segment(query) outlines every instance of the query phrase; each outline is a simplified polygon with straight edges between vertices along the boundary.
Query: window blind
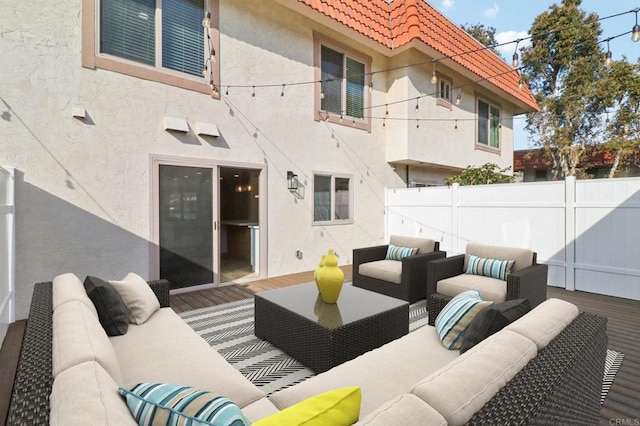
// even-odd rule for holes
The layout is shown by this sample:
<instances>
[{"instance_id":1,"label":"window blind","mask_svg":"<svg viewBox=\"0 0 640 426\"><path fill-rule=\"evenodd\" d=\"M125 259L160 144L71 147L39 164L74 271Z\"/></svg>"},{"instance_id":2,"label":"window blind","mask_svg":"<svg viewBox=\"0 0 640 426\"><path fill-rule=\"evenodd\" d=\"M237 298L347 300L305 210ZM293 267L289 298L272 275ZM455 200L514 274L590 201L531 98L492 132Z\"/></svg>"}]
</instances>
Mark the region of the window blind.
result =
<instances>
[{"instance_id":1,"label":"window blind","mask_svg":"<svg viewBox=\"0 0 640 426\"><path fill-rule=\"evenodd\" d=\"M174 70L201 77L205 58L204 30L201 23L204 15L204 5L203 0L162 0L162 66Z\"/></svg>"},{"instance_id":2,"label":"window blind","mask_svg":"<svg viewBox=\"0 0 640 426\"><path fill-rule=\"evenodd\" d=\"M342 114L342 89L343 67L343 54L335 51L325 46L321 46L321 88L324 93L324 98L321 99L321 108L322 110L338 114Z\"/></svg>"},{"instance_id":3,"label":"window blind","mask_svg":"<svg viewBox=\"0 0 640 426\"><path fill-rule=\"evenodd\" d=\"M111 0L107 1L101 1L100 28L101 34L99 51L134 61L150 65L155 65L155 0Z\"/></svg>"},{"instance_id":4,"label":"window blind","mask_svg":"<svg viewBox=\"0 0 640 426\"><path fill-rule=\"evenodd\" d=\"M365 65L351 58L347 57L346 64L347 83L346 90L346 107L347 115L351 117L362 118L364 109L364 97Z\"/></svg>"}]
</instances>

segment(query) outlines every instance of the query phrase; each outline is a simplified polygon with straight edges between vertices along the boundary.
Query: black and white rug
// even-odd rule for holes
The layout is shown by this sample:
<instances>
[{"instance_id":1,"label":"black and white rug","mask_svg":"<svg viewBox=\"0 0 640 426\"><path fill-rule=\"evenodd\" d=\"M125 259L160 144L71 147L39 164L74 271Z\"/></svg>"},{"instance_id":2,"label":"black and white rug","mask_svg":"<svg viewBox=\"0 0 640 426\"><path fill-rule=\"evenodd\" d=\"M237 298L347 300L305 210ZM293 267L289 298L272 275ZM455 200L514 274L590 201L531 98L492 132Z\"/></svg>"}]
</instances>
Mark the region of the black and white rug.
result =
<instances>
[{"instance_id":1,"label":"black and white rug","mask_svg":"<svg viewBox=\"0 0 640 426\"><path fill-rule=\"evenodd\" d=\"M252 298L244 300L181 313L180 317L201 336L232 365L267 395L300 382L314 375L313 371L307 368L270 343L257 338L254 334L254 303ZM602 388L601 403L604 401L622 361L624 354L608 349ZM410 305L410 332L427 324L428 318L425 300Z\"/></svg>"}]
</instances>

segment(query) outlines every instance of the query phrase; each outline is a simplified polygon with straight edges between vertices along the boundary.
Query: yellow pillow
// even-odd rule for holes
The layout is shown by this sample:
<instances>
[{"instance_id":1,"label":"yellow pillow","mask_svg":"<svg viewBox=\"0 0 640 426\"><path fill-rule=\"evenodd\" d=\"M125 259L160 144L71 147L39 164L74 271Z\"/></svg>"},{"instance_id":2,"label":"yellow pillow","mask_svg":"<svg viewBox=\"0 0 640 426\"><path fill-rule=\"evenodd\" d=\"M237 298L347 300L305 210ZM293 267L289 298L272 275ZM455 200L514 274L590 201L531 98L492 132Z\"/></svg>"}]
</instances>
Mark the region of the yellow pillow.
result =
<instances>
[{"instance_id":1,"label":"yellow pillow","mask_svg":"<svg viewBox=\"0 0 640 426\"><path fill-rule=\"evenodd\" d=\"M358 421L359 417L361 400L361 389L358 387L347 387L323 393L302 401L275 414L252 423L252 426L294 426L298 425L313 426L332 426L351 425Z\"/></svg>"}]
</instances>

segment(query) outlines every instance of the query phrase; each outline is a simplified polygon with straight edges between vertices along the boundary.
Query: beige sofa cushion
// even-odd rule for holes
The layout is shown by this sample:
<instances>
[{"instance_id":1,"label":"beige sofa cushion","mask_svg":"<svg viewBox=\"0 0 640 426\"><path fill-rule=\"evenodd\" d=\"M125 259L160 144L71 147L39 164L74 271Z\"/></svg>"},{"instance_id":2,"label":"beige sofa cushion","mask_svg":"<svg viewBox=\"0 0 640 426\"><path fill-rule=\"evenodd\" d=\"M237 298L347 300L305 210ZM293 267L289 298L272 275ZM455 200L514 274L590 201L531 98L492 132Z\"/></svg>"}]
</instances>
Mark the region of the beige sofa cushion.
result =
<instances>
[{"instance_id":1,"label":"beige sofa cushion","mask_svg":"<svg viewBox=\"0 0 640 426\"><path fill-rule=\"evenodd\" d=\"M86 305L89 309L97 318L98 315L94 305L88 296L86 292L83 284L75 274L71 273L66 273L55 277L52 282L52 306L54 310L61 305L67 302L74 300L80 301Z\"/></svg>"},{"instance_id":2,"label":"beige sofa cushion","mask_svg":"<svg viewBox=\"0 0 640 426\"><path fill-rule=\"evenodd\" d=\"M539 350L543 348L552 340L570 323L578 316L579 312L578 308L574 305L568 302L558 299L551 298L545 301L536 307L526 315L506 327L505 330L510 330L520 334L528 338L534 342Z\"/></svg>"},{"instance_id":3,"label":"beige sofa cushion","mask_svg":"<svg viewBox=\"0 0 640 426\"><path fill-rule=\"evenodd\" d=\"M358 267L358 273L362 275L398 284L401 284L402 270L402 262L395 260L388 260L384 260L374 261L361 264Z\"/></svg>"},{"instance_id":4,"label":"beige sofa cushion","mask_svg":"<svg viewBox=\"0 0 640 426\"><path fill-rule=\"evenodd\" d=\"M360 420L354 425L359 426L389 426L393 425L404 426L447 426L446 420L432 407L415 395L406 393L399 396L386 403L376 410Z\"/></svg>"},{"instance_id":5,"label":"beige sofa cushion","mask_svg":"<svg viewBox=\"0 0 640 426\"><path fill-rule=\"evenodd\" d=\"M398 246L414 248L419 248L418 254L422 254L432 252L434 251L435 241L430 239L414 237L391 235L390 238L389 243Z\"/></svg>"},{"instance_id":6,"label":"beige sofa cushion","mask_svg":"<svg viewBox=\"0 0 640 426\"><path fill-rule=\"evenodd\" d=\"M96 361L109 373L116 383L121 383L122 377L118 360L109 339L96 316L81 301L70 301L56 308L53 313L53 333L52 352L53 376L55 377L63 371L73 366L89 361Z\"/></svg>"},{"instance_id":7,"label":"beige sofa cushion","mask_svg":"<svg viewBox=\"0 0 640 426\"><path fill-rule=\"evenodd\" d=\"M537 354L536 346L532 341L512 331L502 331L493 335L429 376L414 387L412 392L430 405L444 417L449 425L461 425L465 423L482 407Z\"/></svg>"},{"instance_id":8,"label":"beige sofa cushion","mask_svg":"<svg viewBox=\"0 0 640 426\"><path fill-rule=\"evenodd\" d=\"M484 300L488 300L496 302L504 302L506 299L507 286L505 281L499 279L483 276L467 274L461 274L438 281L437 286L437 292L443 295L453 297L467 290L479 290Z\"/></svg>"},{"instance_id":9,"label":"beige sofa cushion","mask_svg":"<svg viewBox=\"0 0 640 426\"><path fill-rule=\"evenodd\" d=\"M425 326L385 345L302 382L293 387L276 392L268 398L280 409L288 407L317 394L339 388L358 385L362 389L361 418L374 411L391 399L401 394L408 393L415 383L461 355L456 351L449 351L442 346L434 327Z\"/></svg>"},{"instance_id":10,"label":"beige sofa cushion","mask_svg":"<svg viewBox=\"0 0 640 426\"><path fill-rule=\"evenodd\" d=\"M278 408L265 396L257 401L251 403L241 408L242 412L247 418L251 422L253 423L263 418L270 416L279 412Z\"/></svg>"},{"instance_id":11,"label":"beige sofa cushion","mask_svg":"<svg viewBox=\"0 0 640 426\"><path fill-rule=\"evenodd\" d=\"M137 425L126 404L118 391L118 386L111 376L96 361L89 361L72 367L60 373L54 380L50 397L50 425L55 426L103 426L118 426Z\"/></svg>"},{"instance_id":12,"label":"beige sofa cushion","mask_svg":"<svg viewBox=\"0 0 640 426\"><path fill-rule=\"evenodd\" d=\"M119 361L123 379L122 385L128 386L142 382L153 382L168 383L191 386L198 389L207 390L230 399L241 408L264 397L263 393L231 365L194 331L170 308L161 308L142 325L131 324L126 335L109 337Z\"/></svg>"},{"instance_id":13,"label":"beige sofa cushion","mask_svg":"<svg viewBox=\"0 0 640 426\"><path fill-rule=\"evenodd\" d=\"M108 283L112 285L120 295L122 299L129 309L129 322L140 325L144 323L150 316L160 308L159 302L153 291L147 282L141 277L134 273L130 273L122 280L109 280Z\"/></svg>"},{"instance_id":14,"label":"beige sofa cushion","mask_svg":"<svg viewBox=\"0 0 640 426\"><path fill-rule=\"evenodd\" d=\"M468 243L466 247L464 266L464 270L467 270L469 254L472 254L484 258L489 258L501 260L515 260L515 263L512 269L512 272L516 272L533 264L533 250L511 247L493 246L475 243Z\"/></svg>"}]
</instances>

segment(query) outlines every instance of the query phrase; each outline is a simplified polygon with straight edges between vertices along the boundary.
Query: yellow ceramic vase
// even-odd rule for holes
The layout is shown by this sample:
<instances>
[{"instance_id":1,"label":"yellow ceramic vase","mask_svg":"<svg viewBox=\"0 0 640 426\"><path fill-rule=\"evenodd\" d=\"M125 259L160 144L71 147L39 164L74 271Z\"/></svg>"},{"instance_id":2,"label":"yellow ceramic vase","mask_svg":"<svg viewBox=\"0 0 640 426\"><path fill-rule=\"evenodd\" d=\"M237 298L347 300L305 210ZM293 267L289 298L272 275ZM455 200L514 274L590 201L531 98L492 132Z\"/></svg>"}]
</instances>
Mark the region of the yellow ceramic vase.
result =
<instances>
[{"instance_id":1,"label":"yellow ceramic vase","mask_svg":"<svg viewBox=\"0 0 640 426\"><path fill-rule=\"evenodd\" d=\"M324 261L324 267L318 269L316 273L316 280L322 299L326 303L336 303L340 294L344 281L344 273L338 266L338 260L334 253L334 249L329 249Z\"/></svg>"}]
</instances>

